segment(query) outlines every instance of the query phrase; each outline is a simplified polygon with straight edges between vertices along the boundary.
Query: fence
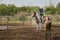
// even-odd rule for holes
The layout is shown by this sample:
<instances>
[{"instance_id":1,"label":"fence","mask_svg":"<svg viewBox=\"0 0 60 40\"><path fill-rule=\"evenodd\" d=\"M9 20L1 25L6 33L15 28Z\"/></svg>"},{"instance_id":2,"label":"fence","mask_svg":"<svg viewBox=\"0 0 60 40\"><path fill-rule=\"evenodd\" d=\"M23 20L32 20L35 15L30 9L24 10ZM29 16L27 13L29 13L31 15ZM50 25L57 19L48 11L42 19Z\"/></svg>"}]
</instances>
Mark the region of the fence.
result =
<instances>
[{"instance_id":1,"label":"fence","mask_svg":"<svg viewBox=\"0 0 60 40\"><path fill-rule=\"evenodd\" d=\"M36 30L35 30L36 28L32 28L34 26L35 27L35 25L33 25L33 26L32 25L30 25L28 23L30 23L30 20L28 19L28 21L21 21L19 20L19 17L16 17L15 16L13 17L13 16L9 16L9 17L0 17L0 26L1 24L6 24L7 25L7 27L10 26L9 24L13 25L15 27L15 26L20 26L18 28L21 27L22 25L26 27L26 26L31 26L30 29L29 28L27 29L26 28L22 30L22 29L19 29L16 31L16 30L13 30L14 29L10 30L7 28L8 29L8 31L7 30L2 30L2 31L0 31L0 34L1 36L0 36L0 40L60 40L60 33L59 30L60 30L60 26L57 25L56 27L54 26L51 27L51 31L50 32L45 30L45 31L42 31L42 32L36 32ZM25 24L27 24L27 25L25 25ZM35 21L33 20L33 21ZM23 34L21 35L21 34ZM15 37L15 36L17 36ZM29 17L28 17L29 18ZM25 23L26 22L26 23ZM21 24L20 23L21 23ZM22 24L23 23L23 24ZM25 24L24 23L25 23ZM24 25L23 25L24 24ZM13 35L13 36L12 36ZM20 35L20 36L19 35ZM26 37L26 38L25 38Z\"/></svg>"}]
</instances>

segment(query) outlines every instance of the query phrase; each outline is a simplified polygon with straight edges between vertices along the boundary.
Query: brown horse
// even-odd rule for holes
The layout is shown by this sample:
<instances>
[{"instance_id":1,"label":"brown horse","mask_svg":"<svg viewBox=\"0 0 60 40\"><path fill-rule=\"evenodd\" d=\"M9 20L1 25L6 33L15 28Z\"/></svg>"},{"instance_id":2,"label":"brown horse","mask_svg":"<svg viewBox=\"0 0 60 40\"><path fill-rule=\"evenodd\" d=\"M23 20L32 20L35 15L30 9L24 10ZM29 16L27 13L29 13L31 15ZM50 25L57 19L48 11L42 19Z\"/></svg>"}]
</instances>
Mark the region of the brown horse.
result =
<instances>
[{"instance_id":1,"label":"brown horse","mask_svg":"<svg viewBox=\"0 0 60 40\"><path fill-rule=\"evenodd\" d=\"M51 30L51 24L52 22L51 17L50 19L47 15L45 18L45 23L44 24L45 30Z\"/></svg>"}]
</instances>

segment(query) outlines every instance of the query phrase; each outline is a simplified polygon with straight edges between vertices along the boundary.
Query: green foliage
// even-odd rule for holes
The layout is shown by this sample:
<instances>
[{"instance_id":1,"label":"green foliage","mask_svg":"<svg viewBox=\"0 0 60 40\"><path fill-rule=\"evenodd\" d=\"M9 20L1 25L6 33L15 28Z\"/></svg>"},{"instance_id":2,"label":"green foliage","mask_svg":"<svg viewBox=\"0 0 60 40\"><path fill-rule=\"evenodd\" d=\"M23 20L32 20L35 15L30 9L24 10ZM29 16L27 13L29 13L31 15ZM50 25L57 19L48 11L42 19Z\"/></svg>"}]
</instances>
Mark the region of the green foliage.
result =
<instances>
[{"instance_id":1,"label":"green foliage","mask_svg":"<svg viewBox=\"0 0 60 40\"><path fill-rule=\"evenodd\" d=\"M59 15L60 13L60 3L58 3L56 7L56 11L57 11Z\"/></svg>"},{"instance_id":2,"label":"green foliage","mask_svg":"<svg viewBox=\"0 0 60 40\"><path fill-rule=\"evenodd\" d=\"M6 5L4 4L0 4L0 16L11 15L12 16L16 14L17 14L18 10L20 12L21 11L29 13L27 14L29 15L33 12L39 12L39 7L36 6L32 7L29 6L17 7L15 5L11 4ZM54 15L56 13L60 14L60 4L59 2L55 8L53 5L51 5L48 7L46 7L45 11L44 9L45 14L49 14Z\"/></svg>"},{"instance_id":3,"label":"green foliage","mask_svg":"<svg viewBox=\"0 0 60 40\"><path fill-rule=\"evenodd\" d=\"M46 14L50 14L53 15L58 13L59 15L60 13L60 4L59 2L55 8L53 5L51 5L48 7L46 7L45 12Z\"/></svg>"},{"instance_id":4,"label":"green foliage","mask_svg":"<svg viewBox=\"0 0 60 40\"><path fill-rule=\"evenodd\" d=\"M0 7L0 15L2 16L9 15L13 15L17 13L17 9L15 5L10 5L10 3L7 7L5 4L1 4Z\"/></svg>"},{"instance_id":5,"label":"green foliage","mask_svg":"<svg viewBox=\"0 0 60 40\"><path fill-rule=\"evenodd\" d=\"M27 6L24 8L28 9L26 11L29 13L34 12L38 12L39 7L36 6L32 7Z\"/></svg>"},{"instance_id":6,"label":"green foliage","mask_svg":"<svg viewBox=\"0 0 60 40\"><path fill-rule=\"evenodd\" d=\"M26 11L27 9L23 6L24 7L19 7L18 10L21 11Z\"/></svg>"},{"instance_id":7,"label":"green foliage","mask_svg":"<svg viewBox=\"0 0 60 40\"><path fill-rule=\"evenodd\" d=\"M50 6L45 9L45 13L48 14L54 15L56 10L55 9L53 5L51 6Z\"/></svg>"},{"instance_id":8,"label":"green foliage","mask_svg":"<svg viewBox=\"0 0 60 40\"><path fill-rule=\"evenodd\" d=\"M27 6L25 7L26 9L26 13L27 11L28 15L31 15L31 13L40 11L38 9L40 8L36 6L32 7Z\"/></svg>"}]
</instances>

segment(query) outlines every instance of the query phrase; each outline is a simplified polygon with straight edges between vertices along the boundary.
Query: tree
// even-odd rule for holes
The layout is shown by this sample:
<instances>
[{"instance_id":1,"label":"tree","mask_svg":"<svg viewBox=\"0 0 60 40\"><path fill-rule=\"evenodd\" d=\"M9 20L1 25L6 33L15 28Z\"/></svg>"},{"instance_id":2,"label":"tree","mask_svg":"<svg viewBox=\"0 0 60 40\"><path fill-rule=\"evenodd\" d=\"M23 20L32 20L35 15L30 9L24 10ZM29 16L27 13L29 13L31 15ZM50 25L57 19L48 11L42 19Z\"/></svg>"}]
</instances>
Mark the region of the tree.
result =
<instances>
[{"instance_id":1,"label":"tree","mask_svg":"<svg viewBox=\"0 0 60 40\"><path fill-rule=\"evenodd\" d=\"M18 9L15 5L11 4L8 4L8 6L4 4L1 4L0 7L0 16L4 16L7 15L10 16L8 15L14 16L12 15L17 14Z\"/></svg>"},{"instance_id":2,"label":"tree","mask_svg":"<svg viewBox=\"0 0 60 40\"><path fill-rule=\"evenodd\" d=\"M60 19L59 20L60 10L60 3L58 3L56 7L57 19L58 22Z\"/></svg>"},{"instance_id":3,"label":"tree","mask_svg":"<svg viewBox=\"0 0 60 40\"><path fill-rule=\"evenodd\" d=\"M59 15L60 13L60 3L58 3L56 7L56 10Z\"/></svg>"},{"instance_id":4,"label":"tree","mask_svg":"<svg viewBox=\"0 0 60 40\"><path fill-rule=\"evenodd\" d=\"M48 7L46 7L45 12L47 14L49 14L54 15L56 10L55 9L53 5L52 5Z\"/></svg>"}]
</instances>

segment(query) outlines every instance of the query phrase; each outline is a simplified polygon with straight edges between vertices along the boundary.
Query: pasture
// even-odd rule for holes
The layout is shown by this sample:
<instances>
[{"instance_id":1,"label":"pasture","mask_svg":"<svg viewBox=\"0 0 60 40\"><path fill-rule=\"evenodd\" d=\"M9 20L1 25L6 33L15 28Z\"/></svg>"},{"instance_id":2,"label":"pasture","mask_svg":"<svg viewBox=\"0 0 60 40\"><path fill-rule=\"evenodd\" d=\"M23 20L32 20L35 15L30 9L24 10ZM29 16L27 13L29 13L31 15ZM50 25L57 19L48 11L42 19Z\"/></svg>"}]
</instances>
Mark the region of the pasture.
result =
<instances>
[{"instance_id":1,"label":"pasture","mask_svg":"<svg viewBox=\"0 0 60 40\"><path fill-rule=\"evenodd\" d=\"M49 34L46 35L46 30L44 30L40 32L40 31L36 31L36 26L35 25L25 24L23 25L18 23L18 24L9 24L8 29L0 30L0 40L46 40L46 36L48 37L47 40L50 40L50 37L51 37L51 40L52 40L53 38L57 38L57 40L59 40L60 37L60 32L59 31L60 30L60 27L59 27L60 25L52 25L52 27L51 27L51 35ZM6 26L6 24L3 25L3 26ZM1 25L1 24L0 24ZM57 37L58 37L58 38Z\"/></svg>"}]
</instances>

